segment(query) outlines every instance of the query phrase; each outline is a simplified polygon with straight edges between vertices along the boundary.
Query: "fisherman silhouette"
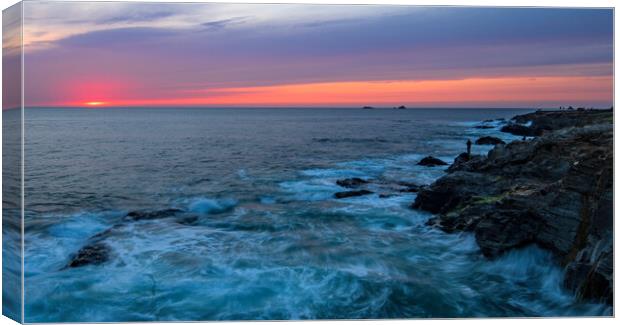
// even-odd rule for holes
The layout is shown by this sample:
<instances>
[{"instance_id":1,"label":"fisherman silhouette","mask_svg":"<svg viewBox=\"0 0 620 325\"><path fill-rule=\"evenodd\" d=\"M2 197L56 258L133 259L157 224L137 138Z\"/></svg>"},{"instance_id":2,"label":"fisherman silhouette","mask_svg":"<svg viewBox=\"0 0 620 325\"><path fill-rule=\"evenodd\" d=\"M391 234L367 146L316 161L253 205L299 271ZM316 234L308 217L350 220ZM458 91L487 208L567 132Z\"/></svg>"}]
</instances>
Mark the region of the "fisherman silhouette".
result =
<instances>
[{"instance_id":1,"label":"fisherman silhouette","mask_svg":"<svg viewBox=\"0 0 620 325\"><path fill-rule=\"evenodd\" d=\"M467 143L467 153L468 159L471 155L471 149L472 143L470 139L468 139L466 145Z\"/></svg>"}]
</instances>

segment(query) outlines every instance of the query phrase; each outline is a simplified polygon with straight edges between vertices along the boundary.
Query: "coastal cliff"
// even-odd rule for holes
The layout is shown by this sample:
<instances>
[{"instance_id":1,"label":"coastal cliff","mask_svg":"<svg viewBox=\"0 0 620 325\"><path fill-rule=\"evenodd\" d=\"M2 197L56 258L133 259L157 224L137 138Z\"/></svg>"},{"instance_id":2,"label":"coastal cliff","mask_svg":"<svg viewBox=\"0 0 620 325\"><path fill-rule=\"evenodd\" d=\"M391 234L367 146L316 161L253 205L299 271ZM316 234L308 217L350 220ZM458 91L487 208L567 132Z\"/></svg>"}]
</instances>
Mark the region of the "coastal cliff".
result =
<instances>
[{"instance_id":1,"label":"coastal cliff","mask_svg":"<svg viewBox=\"0 0 620 325\"><path fill-rule=\"evenodd\" d=\"M435 213L428 223L448 232L466 231L473 232L482 252L486 257L494 258L511 249L534 244L551 251L566 269L564 284L581 299L613 303L613 114L611 110L587 110L583 111L543 111L517 116L502 127L501 131L535 138L496 145L486 156L461 154L447 170L447 174L429 186L421 188L412 207Z\"/></svg>"}]
</instances>

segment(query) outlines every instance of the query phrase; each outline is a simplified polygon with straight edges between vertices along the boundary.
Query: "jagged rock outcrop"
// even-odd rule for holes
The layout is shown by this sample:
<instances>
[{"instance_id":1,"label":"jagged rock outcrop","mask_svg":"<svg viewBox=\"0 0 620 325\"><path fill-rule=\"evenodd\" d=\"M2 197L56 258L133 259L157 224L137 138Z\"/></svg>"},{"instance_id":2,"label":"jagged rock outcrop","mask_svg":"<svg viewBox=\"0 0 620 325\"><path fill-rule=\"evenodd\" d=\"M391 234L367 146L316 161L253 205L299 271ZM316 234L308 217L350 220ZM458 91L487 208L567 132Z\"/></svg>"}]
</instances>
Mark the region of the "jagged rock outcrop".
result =
<instances>
[{"instance_id":1,"label":"jagged rock outcrop","mask_svg":"<svg viewBox=\"0 0 620 325\"><path fill-rule=\"evenodd\" d=\"M609 123L613 123L613 115L611 110L580 110L578 111L537 111L532 113L515 116L509 123L501 128L500 131L522 136L539 136L546 132L569 127L579 127L596 124Z\"/></svg>"},{"instance_id":2,"label":"jagged rock outcrop","mask_svg":"<svg viewBox=\"0 0 620 325\"><path fill-rule=\"evenodd\" d=\"M481 155L471 155L466 153L462 153L456 157L452 165L449 166L447 171L450 172L458 170L468 171L467 170L475 169L479 164L483 163L486 157Z\"/></svg>"},{"instance_id":3,"label":"jagged rock outcrop","mask_svg":"<svg viewBox=\"0 0 620 325\"><path fill-rule=\"evenodd\" d=\"M610 111L587 112L593 124L585 125L580 121L576 127L563 128L567 122L563 122L552 125L533 121L531 126L547 126L551 128L542 136L529 141L515 141L506 145L497 145L487 156L467 159L462 154L448 170L448 174L420 191L412 207L438 214L428 222L448 232L472 230L484 256L493 258L508 250L530 244L536 244L553 252L560 263L566 267L565 285L582 298L612 303L613 297L613 125ZM550 116L563 121L574 121L572 112L566 112L570 117L558 112L551 114L533 113L543 122ZM517 117L513 120L522 121L527 118Z\"/></svg>"}]
</instances>

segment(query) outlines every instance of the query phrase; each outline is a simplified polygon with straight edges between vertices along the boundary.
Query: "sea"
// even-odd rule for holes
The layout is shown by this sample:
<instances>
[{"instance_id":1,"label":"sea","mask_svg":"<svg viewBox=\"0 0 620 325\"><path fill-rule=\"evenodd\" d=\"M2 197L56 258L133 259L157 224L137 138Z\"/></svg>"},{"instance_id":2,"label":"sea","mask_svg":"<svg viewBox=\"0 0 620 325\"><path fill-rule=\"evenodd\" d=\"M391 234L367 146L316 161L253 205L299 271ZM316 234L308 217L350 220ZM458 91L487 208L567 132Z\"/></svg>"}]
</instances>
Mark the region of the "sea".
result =
<instances>
[{"instance_id":1,"label":"sea","mask_svg":"<svg viewBox=\"0 0 620 325\"><path fill-rule=\"evenodd\" d=\"M407 182L425 186L445 174L446 166L427 167L416 164L428 154L450 163L466 149L466 142L488 134L508 142L521 138L498 131L503 119L532 111L527 109L372 109L350 108L26 108L25 113L25 186L24 293L26 322L76 322L333 319L515 317L610 315L610 306L579 301L562 286L564 270L550 253L534 245L514 250L492 260L483 257L472 233L446 233L425 224L432 214L410 208L416 193L373 194L342 199L333 198L336 192L347 190L336 184L336 180L354 177L386 183ZM66 267L73 256L101 232L111 252L107 263L71 268ZM196 216L190 223L168 218L126 222L124 216L131 211L157 211L175 208ZM493 146L473 145L472 152L485 155Z\"/></svg>"}]
</instances>

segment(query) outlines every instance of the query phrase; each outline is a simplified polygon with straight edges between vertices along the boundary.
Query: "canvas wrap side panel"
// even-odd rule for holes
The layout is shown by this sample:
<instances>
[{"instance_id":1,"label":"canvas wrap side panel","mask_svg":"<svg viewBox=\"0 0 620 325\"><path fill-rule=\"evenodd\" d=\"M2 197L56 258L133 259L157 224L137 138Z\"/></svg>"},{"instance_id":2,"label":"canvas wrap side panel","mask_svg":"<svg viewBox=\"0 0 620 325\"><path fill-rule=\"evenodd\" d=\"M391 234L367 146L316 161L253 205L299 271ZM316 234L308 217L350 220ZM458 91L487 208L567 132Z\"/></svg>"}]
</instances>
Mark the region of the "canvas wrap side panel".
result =
<instances>
[{"instance_id":1,"label":"canvas wrap side panel","mask_svg":"<svg viewBox=\"0 0 620 325\"><path fill-rule=\"evenodd\" d=\"M3 19L2 78L3 82L2 115L2 220L3 245L2 256L2 279L3 283L2 298L2 314L20 323L22 319L22 194L23 181L22 176L23 115L22 98L22 2L20 2L3 11Z\"/></svg>"}]
</instances>

